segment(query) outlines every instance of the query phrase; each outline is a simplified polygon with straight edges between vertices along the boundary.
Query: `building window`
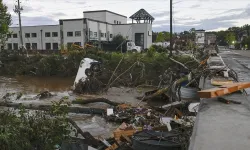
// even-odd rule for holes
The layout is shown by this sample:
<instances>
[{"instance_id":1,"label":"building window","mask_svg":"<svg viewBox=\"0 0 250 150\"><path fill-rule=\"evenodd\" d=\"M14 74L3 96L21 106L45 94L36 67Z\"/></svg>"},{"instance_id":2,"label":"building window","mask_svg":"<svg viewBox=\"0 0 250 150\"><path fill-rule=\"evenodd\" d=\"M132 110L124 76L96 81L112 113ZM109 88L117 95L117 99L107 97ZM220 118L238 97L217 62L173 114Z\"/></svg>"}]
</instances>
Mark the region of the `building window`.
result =
<instances>
[{"instance_id":1,"label":"building window","mask_svg":"<svg viewBox=\"0 0 250 150\"><path fill-rule=\"evenodd\" d=\"M71 48L73 43L67 43L67 49L70 49Z\"/></svg>"},{"instance_id":2,"label":"building window","mask_svg":"<svg viewBox=\"0 0 250 150\"><path fill-rule=\"evenodd\" d=\"M119 21L119 24L121 24L121 21Z\"/></svg>"},{"instance_id":3,"label":"building window","mask_svg":"<svg viewBox=\"0 0 250 150\"><path fill-rule=\"evenodd\" d=\"M52 37L58 37L58 32L52 32Z\"/></svg>"},{"instance_id":4,"label":"building window","mask_svg":"<svg viewBox=\"0 0 250 150\"><path fill-rule=\"evenodd\" d=\"M51 50L51 43L45 43L45 46L46 50Z\"/></svg>"},{"instance_id":5,"label":"building window","mask_svg":"<svg viewBox=\"0 0 250 150\"><path fill-rule=\"evenodd\" d=\"M7 46L7 48L8 50L12 50L12 43L8 43Z\"/></svg>"},{"instance_id":6,"label":"building window","mask_svg":"<svg viewBox=\"0 0 250 150\"><path fill-rule=\"evenodd\" d=\"M80 46L81 46L81 42L76 42L73 44Z\"/></svg>"},{"instance_id":7,"label":"building window","mask_svg":"<svg viewBox=\"0 0 250 150\"><path fill-rule=\"evenodd\" d=\"M67 36L69 37L73 37L73 32L67 32Z\"/></svg>"},{"instance_id":8,"label":"building window","mask_svg":"<svg viewBox=\"0 0 250 150\"><path fill-rule=\"evenodd\" d=\"M17 38L17 34L13 34L13 38Z\"/></svg>"},{"instance_id":9,"label":"building window","mask_svg":"<svg viewBox=\"0 0 250 150\"><path fill-rule=\"evenodd\" d=\"M51 36L50 32L45 32L45 37L51 37Z\"/></svg>"},{"instance_id":10,"label":"building window","mask_svg":"<svg viewBox=\"0 0 250 150\"><path fill-rule=\"evenodd\" d=\"M113 38L113 34L110 34L110 38Z\"/></svg>"},{"instance_id":11,"label":"building window","mask_svg":"<svg viewBox=\"0 0 250 150\"><path fill-rule=\"evenodd\" d=\"M37 50L37 43L32 43L32 50Z\"/></svg>"},{"instance_id":12,"label":"building window","mask_svg":"<svg viewBox=\"0 0 250 150\"><path fill-rule=\"evenodd\" d=\"M13 48L14 50L18 50L18 43L13 43Z\"/></svg>"},{"instance_id":13,"label":"building window","mask_svg":"<svg viewBox=\"0 0 250 150\"><path fill-rule=\"evenodd\" d=\"M104 37L104 33L101 33L101 37Z\"/></svg>"},{"instance_id":14,"label":"building window","mask_svg":"<svg viewBox=\"0 0 250 150\"><path fill-rule=\"evenodd\" d=\"M58 43L53 43L53 50L58 50Z\"/></svg>"},{"instance_id":15,"label":"building window","mask_svg":"<svg viewBox=\"0 0 250 150\"><path fill-rule=\"evenodd\" d=\"M106 39L106 33L104 34L105 36Z\"/></svg>"},{"instance_id":16,"label":"building window","mask_svg":"<svg viewBox=\"0 0 250 150\"><path fill-rule=\"evenodd\" d=\"M30 33L25 33L25 38L30 38Z\"/></svg>"},{"instance_id":17,"label":"building window","mask_svg":"<svg viewBox=\"0 0 250 150\"><path fill-rule=\"evenodd\" d=\"M31 44L30 43L26 43L25 46L27 50L30 50L31 48Z\"/></svg>"},{"instance_id":18,"label":"building window","mask_svg":"<svg viewBox=\"0 0 250 150\"><path fill-rule=\"evenodd\" d=\"M81 35L81 31L75 31L75 35L76 37L80 37Z\"/></svg>"},{"instance_id":19,"label":"building window","mask_svg":"<svg viewBox=\"0 0 250 150\"><path fill-rule=\"evenodd\" d=\"M7 38L11 38L11 34L7 34Z\"/></svg>"},{"instance_id":20,"label":"building window","mask_svg":"<svg viewBox=\"0 0 250 150\"><path fill-rule=\"evenodd\" d=\"M32 37L37 37L37 33L32 33L32 35L31 33Z\"/></svg>"},{"instance_id":21,"label":"building window","mask_svg":"<svg viewBox=\"0 0 250 150\"><path fill-rule=\"evenodd\" d=\"M97 32L94 32L94 37L97 37Z\"/></svg>"},{"instance_id":22,"label":"building window","mask_svg":"<svg viewBox=\"0 0 250 150\"><path fill-rule=\"evenodd\" d=\"M86 24L87 22L86 18L84 18L83 23Z\"/></svg>"},{"instance_id":23,"label":"building window","mask_svg":"<svg viewBox=\"0 0 250 150\"><path fill-rule=\"evenodd\" d=\"M116 20L114 20L114 24L116 24Z\"/></svg>"},{"instance_id":24,"label":"building window","mask_svg":"<svg viewBox=\"0 0 250 150\"><path fill-rule=\"evenodd\" d=\"M94 32L90 31L90 37L94 36L93 35L93 33Z\"/></svg>"}]
</instances>

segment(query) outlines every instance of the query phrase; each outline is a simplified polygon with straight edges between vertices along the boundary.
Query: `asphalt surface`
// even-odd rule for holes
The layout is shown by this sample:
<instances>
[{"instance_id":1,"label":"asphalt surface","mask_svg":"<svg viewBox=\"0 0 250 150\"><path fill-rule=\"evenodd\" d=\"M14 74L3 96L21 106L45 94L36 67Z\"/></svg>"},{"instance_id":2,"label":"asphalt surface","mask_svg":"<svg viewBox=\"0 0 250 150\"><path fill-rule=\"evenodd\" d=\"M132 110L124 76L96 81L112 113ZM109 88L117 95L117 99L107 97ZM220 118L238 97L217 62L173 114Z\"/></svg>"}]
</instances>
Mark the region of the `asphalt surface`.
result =
<instances>
[{"instance_id":1,"label":"asphalt surface","mask_svg":"<svg viewBox=\"0 0 250 150\"><path fill-rule=\"evenodd\" d=\"M232 94L224 97L224 98L238 101L243 103L239 105L235 104L226 104L219 102L216 98L212 99L202 99L199 111L197 117L192 136L190 145L189 150L246 150L250 149L250 95L249 97L250 91L249 89L245 91L249 94L246 96L239 93ZM247 56L250 56L250 53L245 54L246 52L240 54L229 50L225 50L220 53L226 65L227 65L238 73L239 79L241 81L250 81L250 58ZM210 81L206 80L205 88L211 88Z\"/></svg>"},{"instance_id":2,"label":"asphalt surface","mask_svg":"<svg viewBox=\"0 0 250 150\"><path fill-rule=\"evenodd\" d=\"M249 57L250 57L250 50L236 50L232 51L232 52L238 55Z\"/></svg>"}]
</instances>

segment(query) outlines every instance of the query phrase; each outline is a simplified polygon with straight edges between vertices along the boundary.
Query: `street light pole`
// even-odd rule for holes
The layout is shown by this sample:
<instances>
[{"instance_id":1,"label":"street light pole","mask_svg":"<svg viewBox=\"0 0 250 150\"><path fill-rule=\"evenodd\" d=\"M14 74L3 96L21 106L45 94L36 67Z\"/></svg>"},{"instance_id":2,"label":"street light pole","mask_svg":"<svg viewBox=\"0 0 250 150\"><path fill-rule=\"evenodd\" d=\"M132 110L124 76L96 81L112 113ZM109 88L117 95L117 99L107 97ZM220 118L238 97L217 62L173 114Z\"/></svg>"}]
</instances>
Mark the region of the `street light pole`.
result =
<instances>
[{"instance_id":1,"label":"street light pole","mask_svg":"<svg viewBox=\"0 0 250 150\"><path fill-rule=\"evenodd\" d=\"M17 0L18 4L14 11L17 13L18 13L19 21L19 27L20 33L19 37L20 35L21 48L21 52L23 52L23 48L24 44L23 42L23 38L22 34L23 36L22 31L21 17L21 13L22 9L20 6L20 0Z\"/></svg>"},{"instance_id":2,"label":"street light pole","mask_svg":"<svg viewBox=\"0 0 250 150\"><path fill-rule=\"evenodd\" d=\"M172 26L172 4L173 6L172 0L170 0L170 52L169 57L173 56L172 55L173 46L172 33L173 35Z\"/></svg>"}]
</instances>

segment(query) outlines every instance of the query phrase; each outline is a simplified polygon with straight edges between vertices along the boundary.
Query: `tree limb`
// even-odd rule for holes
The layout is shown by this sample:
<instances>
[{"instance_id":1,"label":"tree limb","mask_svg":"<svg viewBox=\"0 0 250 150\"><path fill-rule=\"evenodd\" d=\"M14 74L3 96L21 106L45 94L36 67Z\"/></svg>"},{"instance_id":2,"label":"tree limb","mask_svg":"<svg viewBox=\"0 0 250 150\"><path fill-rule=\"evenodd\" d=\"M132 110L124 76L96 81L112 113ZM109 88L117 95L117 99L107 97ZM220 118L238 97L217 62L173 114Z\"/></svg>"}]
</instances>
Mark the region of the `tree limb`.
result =
<instances>
[{"instance_id":1,"label":"tree limb","mask_svg":"<svg viewBox=\"0 0 250 150\"><path fill-rule=\"evenodd\" d=\"M85 104L94 103L101 102L106 103L110 105L115 106L119 105L121 103L114 102L109 100L105 98L97 98L95 99L89 99L83 100L85 99L78 100L74 100L73 99L72 104L79 104L84 105Z\"/></svg>"}]
</instances>

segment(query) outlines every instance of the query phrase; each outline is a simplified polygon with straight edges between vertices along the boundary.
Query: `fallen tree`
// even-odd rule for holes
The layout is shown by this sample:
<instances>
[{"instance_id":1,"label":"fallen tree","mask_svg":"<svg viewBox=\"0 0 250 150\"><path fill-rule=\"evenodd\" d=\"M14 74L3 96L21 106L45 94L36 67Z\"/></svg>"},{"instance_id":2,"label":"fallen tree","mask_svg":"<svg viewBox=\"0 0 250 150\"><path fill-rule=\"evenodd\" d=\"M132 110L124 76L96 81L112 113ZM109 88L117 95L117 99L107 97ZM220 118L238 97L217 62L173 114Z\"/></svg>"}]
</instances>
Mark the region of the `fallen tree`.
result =
<instances>
[{"instance_id":1,"label":"fallen tree","mask_svg":"<svg viewBox=\"0 0 250 150\"><path fill-rule=\"evenodd\" d=\"M25 109L36 110L50 111L51 110L53 106L51 105L36 105L30 104L26 105L28 104L18 103L10 103L0 102L0 106L9 107L16 108L14 109L19 109L21 107ZM91 108L75 107L70 107L72 106L68 107L68 112L73 113L91 114L102 115L106 112L106 110L98 108Z\"/></svg>"},{"instance_id":2,"label":"fallen tree","mask_svg":"<svg viewBox=\"0 0 250 150\"><path fill-rule=\"evenodd\" d=\"M99 102L106 103L113 106L117 106L121 103L114 102L109 100L105 98L97 98L95 99L80 99L74 100L73 99L72 104L81 104L82 105L91 103L95 103Z\"/></svg>"}]
</instances>

